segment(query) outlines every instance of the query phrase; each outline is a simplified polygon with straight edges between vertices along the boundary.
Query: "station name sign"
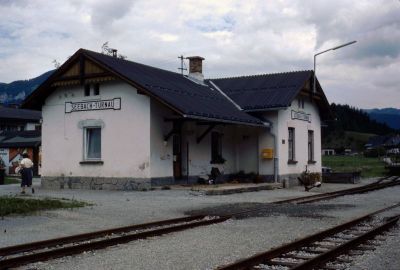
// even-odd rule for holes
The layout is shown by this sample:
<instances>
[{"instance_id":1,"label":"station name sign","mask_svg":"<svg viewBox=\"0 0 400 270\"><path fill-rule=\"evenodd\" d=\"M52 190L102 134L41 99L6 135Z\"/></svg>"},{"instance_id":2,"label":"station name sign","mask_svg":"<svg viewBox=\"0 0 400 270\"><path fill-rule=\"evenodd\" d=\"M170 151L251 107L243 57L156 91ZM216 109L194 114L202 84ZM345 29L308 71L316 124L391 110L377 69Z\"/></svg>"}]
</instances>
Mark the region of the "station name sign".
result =
<instances>
[{"instance_id":1,"label":"station name sign","mask_svg":"<svg viewBox=\"0 0 400 270\"><path fill-rule=\"evenodd\" d=\"M66 102L65 105L65 113L69 113L81 111L85 111L104 110L120 110L121 108L121 98L113 98L115 99L105 100L88 101L80 102Z\"/></svg>"},{"instance_id":2,"label":"station name sign","mask_svg":"<svg viewBox=\"0 0 400 270\"><path fill-rule=\"evenodd\" d=\"M303 112L297 112L292 110L291 113L291 118L294 119L310 122L308 123L311 123L311 114L307 114Z\"/></svg>"}]
</instances>

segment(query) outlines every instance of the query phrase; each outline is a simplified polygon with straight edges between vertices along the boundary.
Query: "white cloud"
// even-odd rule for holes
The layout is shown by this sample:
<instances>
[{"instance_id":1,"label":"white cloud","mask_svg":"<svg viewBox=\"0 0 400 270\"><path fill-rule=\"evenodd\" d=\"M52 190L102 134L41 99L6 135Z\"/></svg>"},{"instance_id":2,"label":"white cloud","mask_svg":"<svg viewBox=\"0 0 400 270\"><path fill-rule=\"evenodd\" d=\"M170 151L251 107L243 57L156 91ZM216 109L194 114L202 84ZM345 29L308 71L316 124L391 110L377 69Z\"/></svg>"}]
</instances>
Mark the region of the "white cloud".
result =
<instances>
[{"instance_id":1,"label":"white cloud","mask_svg":"<svg viewBox=\"0 0 400 270\"><path fill-rule=\"evenodd\" d=\"M400 106L400 79L397 75L400 62L400 23L398 19L400 1L391 0L349 1L345 0L297 1L234 0L212 1L187 0L183 1L141 0L130 1L116 0L10 1L0 1L0 82L7 82L34 77L52 68L52 62L55 58L61 63L81 47L98 51L104 42L109 41L110 46L115 48L132 60L175 71L179 65L178 55L201 55L206 58L204 70L206 76L211 77L255 74L296 70L312 69L314 53L351 40L357 39L357 44L318 56L317 75L331 102L349 103L358 107Z\"/></svg>"}]
</instances>

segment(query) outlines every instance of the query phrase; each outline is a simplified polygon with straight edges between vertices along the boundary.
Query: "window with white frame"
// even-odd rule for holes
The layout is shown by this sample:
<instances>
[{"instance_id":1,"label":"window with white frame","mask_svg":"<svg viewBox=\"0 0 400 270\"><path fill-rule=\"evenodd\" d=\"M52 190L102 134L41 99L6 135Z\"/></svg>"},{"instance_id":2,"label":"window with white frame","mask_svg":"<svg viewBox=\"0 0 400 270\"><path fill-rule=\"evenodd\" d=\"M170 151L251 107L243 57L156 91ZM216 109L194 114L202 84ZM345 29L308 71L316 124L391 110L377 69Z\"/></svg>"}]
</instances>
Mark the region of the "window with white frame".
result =
<instances>
[{"instance_id":1,"label":"window with white frame","mask_svg":"<svg viewBox=\"0 0 400 270\"><path fill-rule=\"evenodd\" d=\"M100 160L101 158L101 127L85 127L84 130L84 159L87 160Z\"/></svg>"},{"instance_id":2,"label":"window with white frame","mask_svg":"<svg viewBox=\"0 0 400 270\"><path fill-rule=\"evenodd\" d=\"M288 129L288 161L291 162L295 162L295 129L291 127L289 128Z\"/></svg>"},{"instance_id":3,"label":"window with white frame","mask_svg":"<svg viewBox=\"0 0 400 270\"><path fill-rule=\"evenodd\" d=\"M308 130L308 161L310 162L314 162L314 131L312 130Z\"/></svg>"}]
</instances>

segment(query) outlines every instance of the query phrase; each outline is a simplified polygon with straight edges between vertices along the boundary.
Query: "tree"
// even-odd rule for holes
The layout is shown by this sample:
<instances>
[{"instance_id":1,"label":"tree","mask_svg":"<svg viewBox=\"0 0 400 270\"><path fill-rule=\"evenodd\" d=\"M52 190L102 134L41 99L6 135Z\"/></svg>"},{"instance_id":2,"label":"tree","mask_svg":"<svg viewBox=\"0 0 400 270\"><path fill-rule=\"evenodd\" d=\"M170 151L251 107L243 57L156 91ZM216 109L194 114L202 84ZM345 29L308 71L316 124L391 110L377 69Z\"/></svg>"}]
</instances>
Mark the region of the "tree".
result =
<instances>
[{"instance_id":1,"label":"tree","mask_svg":"<svg viewBox=\"0 0 400 270\"><path fill-rule=\"evenodd\" d=\"M114 48L109 47L108 41L104 43L103 44L101 47L101 53L107 55L116 57L123 60L127 59L127 56L117 53L118 50Z\"/></svg>"},{"instance_id":2,"label":"tree","mask_svg":"<svg viewBox=\"0 0 400 270\"><path fill-rule=\"evenodd\" d=\"M55 68L58 69L61 65L55 58L52 62Z\"/></svg>"}]
</instances>

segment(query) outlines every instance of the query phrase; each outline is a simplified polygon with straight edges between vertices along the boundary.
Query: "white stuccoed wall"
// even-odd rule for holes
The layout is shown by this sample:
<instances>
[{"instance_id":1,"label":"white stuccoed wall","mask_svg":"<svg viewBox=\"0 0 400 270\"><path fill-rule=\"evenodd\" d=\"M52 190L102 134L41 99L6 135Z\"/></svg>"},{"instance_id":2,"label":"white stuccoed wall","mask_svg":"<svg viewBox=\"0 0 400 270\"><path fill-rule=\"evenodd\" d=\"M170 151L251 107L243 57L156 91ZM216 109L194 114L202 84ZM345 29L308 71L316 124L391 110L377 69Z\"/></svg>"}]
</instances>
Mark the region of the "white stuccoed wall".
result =
<instances>
[{"instance_id":1,"label":"white stuccoed wall","mask_svg":"<svg viewBox=\"0 0 400 270\"><path fill-rule=\"evenodd\" d=\"M125 83L109 82L100 85L100 96L84 97L83 86L60 87L46 99L42 109L43 116L42 133L42 176L58 176L123 177L146 178L150 177L150 97L138 94L134 88ZM105 125L102 131L102 155L103 165L82 165L78 163L83 160L83 130L78 127L78 122L87 119L102 120ZM76 102L100 99L104 100L121 97L121 110L106 110L65 113L65 102Z\"/></svg>"},{"instance_id":2,"label":"white stuccoed wall","mask_svg":"<svg viewBox=\"0 0 400 270\"><path fill-rule=\"evenodd\" d=\"M150 151L151 159L150 167L151 177L173 177L173 166L172 143L172 136L166 144L164 142L164 136L170 132L172 128L172 122L166 122L165 119L173 117L172 111L161 104L159 102L152 99L151 102L151 116L150 131L151 147Z\"/></svg>"},{"instance_id":3,"label":"white stuccoed wall","mask_svg":"<svg viewBox=\"0 0 400 270\"><path fill-rule=\"evenodd\" d=\"M306 98L304 109L298 108L298 103L296 98L290 107L285 110L280 110L278 113L278 126L279 142L278 140L279 148L279 175L298 174L304 171L306 166L307 165L310 172L321 172L321 123L317 106ZM289 126L295 128L295 157L298 164L287 164L288 158L288 130ZM315 164L308 164L308 130L314 130L314 156ZM308 114L311 114L311 123L296 119L291 119L291 110L297 111L301 111ZM285 144L282 144L282 139L285 139Z\"/></svg>"},{"instance_id":4,"label":"white stuccoed wall","mask_svg":"<svg viewBox=\"0 0 400 270\"><path fill-rule=\"evenodd\" d=\"M265 132L266 129L258 128L254 127L238 126L235 131L236 137L237 162L237 171L242 171L246 173L258 173L260 169L259 166L260 155L259 148L259 134Z\"/></svg>"},{"instance_id":5,"label":"white stuccoed wall","mask_svg":"<svg viewBox=\"0 0 400 270\"><path fill-rule=\"evenodd\" d=\"M216 126L213 130L204 137L200 143L196 143L196 139L206 130L208 126L199 126L192 122L186 122L183 128L182 143L182 149L183 175L187 175L187 142L189 142L189 176L205 175L210 173L212 167L217 167L223 174L228 174L236 172L236 160L235 137L232 126ZM227 161L223 164L210 164L211 158L211 132L213 131L221 132L224 134L222 140L222 155Z\"/></svg>"},{"instance_id":6,"label":"white stuccoed wall","mask_svg":"<svg viewBox=\"0 0 400 270\"><path fill-rule=\"evenodd\" d=\"M50 177L64 176L97 177L160 178L173 176L172 136L166 145L163 138L172 129L172 122L166 122L165 118L173 117L173 111L160 103L144 95L137 94L136 90L126 83L110 82L101 84L99 96L83 97L83 86L61 87L48 97L42 110L43 115L42 134L42 175ZM321 138L319 113L316 105L306 100L304 109L299 109L295 99L290 107L285 110L267 112L263 114L272 124L272 129L235 125L218 125L212 130L223 133L222 144L222 155L227 161L223 164L210 164L211 156L211 131L199 144L195 141L209 126L198 125L194 122L185 122L182 129L182 175L187 176L187 142L189 142L189 176L195 176L209 174L212 167L218 167L223 174L232 174L242 170L246 173L254 172L263 175L274 175L274 159L261 159L261 151L265 148L273 148L275 153L279 153L279 173L280 177L301 173L307 164L310 171L321 172ZM83 160L83 130L77 126L80 121L89 119L101 120L105 123L102 132L102 155L103 165L84 165L78 163ZM76 102L100 99L105 99L121 98L121 110L107 110L65 113L65 102ZM288 127L294 127L296 131L295 135L296 159L298 163L294 165L288 164ZM308 164L307 147L308 130L314 130L314 153L316 164ZM291 119L291 110L300 111L311 114L312 122ZM276 149L271 133L275 134L278 148Z\"/></svg>"},{"instance_id":7,"label":"white stuccoed wall","mask_svg":"<svg viewBox=\"0 0 400 270\"><path fill-rule=\"evenodd\" d=\"M274 148L274 154L278 154L279 160L279 174L281 178L290 175L299 174L304 171L306 164L310 172L321 172L321 123L317 106L306 99L304 109L298 107L298 100L294 99L290 108L274 111L266 112L262 115L272 123L269 133L268 131L260 133L259 142L259 150L261 154L262 148ZM288 130L289 126L295 128L295 153L297 164L288 164ZM261 175L270 175L274 173L274 163L273 159L260 159L260 164L259 166ZM308 130L314 130L314 156L315 164L308 164ZM291 119L291 110L300 111L311 115L311 123L296 119ZM274 139L271 133L276 136L277 144L277 148L275 150ZM284 145L281 140L285 141Z\"/></svg>"}]
</instances>

